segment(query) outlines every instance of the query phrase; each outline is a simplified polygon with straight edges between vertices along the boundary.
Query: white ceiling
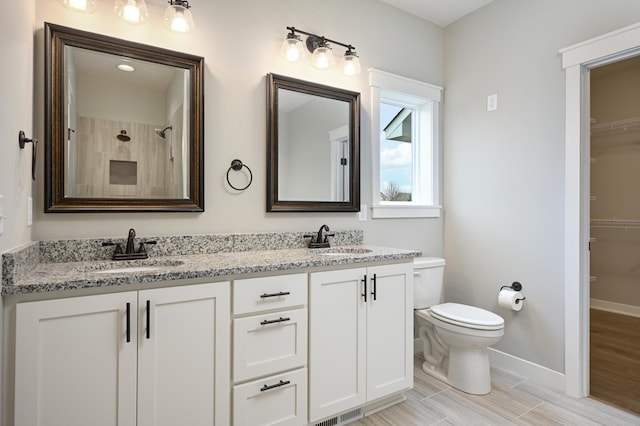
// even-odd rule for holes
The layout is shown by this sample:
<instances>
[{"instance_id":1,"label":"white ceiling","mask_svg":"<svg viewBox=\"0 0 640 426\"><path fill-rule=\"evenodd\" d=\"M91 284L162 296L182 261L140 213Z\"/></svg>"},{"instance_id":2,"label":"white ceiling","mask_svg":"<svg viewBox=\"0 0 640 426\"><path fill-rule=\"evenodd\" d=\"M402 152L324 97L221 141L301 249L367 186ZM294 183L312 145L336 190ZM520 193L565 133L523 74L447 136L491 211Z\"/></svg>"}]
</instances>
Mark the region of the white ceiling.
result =
<instances>
[{"instance_id":1,"label":"white ceiling","mask_svg":"<svg viewBox=\"0 0 640 426\"><path fill-rule=\"evenodd\" d=\"M480 8L494 0L382 0L382 1L405 11L443 27L472 12Z\"/></svg>"},{"instance_id":2,"label":"white ceiling","mask_svg":"<svg viewBox=\"0 0 640 426\"><path fill-rule=\"evenodd\" d=\"M493 1L494 0L381 0L384 2L424 19L443 27L470 13L475 10ZM145 0L151 4L166 6L167 0Z\"/></svg>"}]
</instances>

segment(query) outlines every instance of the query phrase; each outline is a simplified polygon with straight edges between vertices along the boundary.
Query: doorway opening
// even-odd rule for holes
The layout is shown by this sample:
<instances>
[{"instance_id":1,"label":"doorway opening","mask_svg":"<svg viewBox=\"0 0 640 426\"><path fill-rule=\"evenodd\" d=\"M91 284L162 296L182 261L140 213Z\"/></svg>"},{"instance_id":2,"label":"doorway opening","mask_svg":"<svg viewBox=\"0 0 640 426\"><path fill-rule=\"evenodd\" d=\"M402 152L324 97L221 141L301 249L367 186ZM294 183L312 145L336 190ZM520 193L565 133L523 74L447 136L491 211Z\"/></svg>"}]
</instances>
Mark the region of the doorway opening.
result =
<instances>
[{"instance_id":1,"label":"doorway opening","mask_svg":"<svg viewBox=\"0 0 640 426\"><path fill-rule=\"evenodd\" d=\"M640 23L638 23L560 50L566 80L565 95L565 240L565 393L573 397L589 397L589 343L590 321L589 315L590 297L590 257L589 248L590 226L590 205L589 174L590 165L589 138L590 125L589 108L589 74L591 69L625 59L640 55Z\"/></svg>"},{"instance_id":2,"label":"doorway opening","mask_svg":"<svg viewBox=\"0 0 640 426\"><path fill-rule=\"evenodd\" d=\"M625 409L640 414L640 359L636 356L640 351L640 101L640 55L592 69L590 73L590 166L589 170L590 180L590 330L589 387L591 396Z\"/></svg>"}]
</instances>

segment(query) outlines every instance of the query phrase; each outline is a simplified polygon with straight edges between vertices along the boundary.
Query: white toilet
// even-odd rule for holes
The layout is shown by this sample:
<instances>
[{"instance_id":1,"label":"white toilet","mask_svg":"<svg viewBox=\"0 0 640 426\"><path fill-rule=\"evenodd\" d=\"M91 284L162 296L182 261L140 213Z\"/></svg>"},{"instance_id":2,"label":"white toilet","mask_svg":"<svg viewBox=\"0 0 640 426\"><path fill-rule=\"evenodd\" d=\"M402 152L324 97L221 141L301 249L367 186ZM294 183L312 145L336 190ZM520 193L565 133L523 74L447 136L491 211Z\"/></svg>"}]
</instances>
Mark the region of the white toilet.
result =
<instances>
[{"instance_id":1,"label":"white toilet","mask_svg":"<svg viewBox=\"0 0 640 426\"><path fill-rule=\"evenodd\" d=\"M499 341L504 333L504 321L502 317L486 310L467 305L455 303L442 303L443 278L445 259L429 257L414 258L414 303L416 327L423 346L424 360L423 371L456 388L471 394L488 394L491 390L490 371L487 347Z\"/></svg>"}]
</instances>

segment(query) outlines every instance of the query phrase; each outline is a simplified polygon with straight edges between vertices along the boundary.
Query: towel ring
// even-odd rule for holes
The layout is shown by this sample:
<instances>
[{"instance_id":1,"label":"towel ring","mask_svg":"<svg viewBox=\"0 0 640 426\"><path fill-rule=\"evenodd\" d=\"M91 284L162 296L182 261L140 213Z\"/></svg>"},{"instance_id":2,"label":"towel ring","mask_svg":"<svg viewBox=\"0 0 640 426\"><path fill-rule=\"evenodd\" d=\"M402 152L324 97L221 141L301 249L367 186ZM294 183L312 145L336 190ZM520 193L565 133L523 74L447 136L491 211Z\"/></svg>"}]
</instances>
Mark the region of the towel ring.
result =
<instances>
[{"instance_id":1,"label":"towel ring","mask_svg":"<svg viewBox=\"0 0 640 426\"><path fill-rule=\"evenodd\" d=\"M230 187L238 191L242 191L246 189L251 185L253 178L252 172L248 166L242 163L242 161L238 159L234 159L231 163L231 165L226 173L226 180ZM246 168L249 173L250 177L249 182L245 187L239 188L235 187L230 181L229 176L229 172L232 170L236 171L240 171L243 167Z\"/></svg>"}]
</instances>

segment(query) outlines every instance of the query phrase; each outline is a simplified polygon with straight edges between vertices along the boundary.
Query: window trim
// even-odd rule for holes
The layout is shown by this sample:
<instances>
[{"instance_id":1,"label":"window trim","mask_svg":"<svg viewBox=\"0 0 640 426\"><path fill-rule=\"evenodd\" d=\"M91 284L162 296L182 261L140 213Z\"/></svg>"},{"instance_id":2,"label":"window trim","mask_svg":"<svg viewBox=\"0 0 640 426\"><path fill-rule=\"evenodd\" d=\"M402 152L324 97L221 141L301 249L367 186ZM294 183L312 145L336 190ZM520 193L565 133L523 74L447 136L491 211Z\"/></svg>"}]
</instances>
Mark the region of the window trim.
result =
<instances>
[{"instance_id":1,"label":"window trim","mask_svg":"<svg viewBox=\"0 0 640 426\"><path fill-rule=\"evenodd\" d=\"M369 82L371 93L371 127L372 149L372 218L436 218L441 216L442 207L440 203L441 171L441 108L443 88L438 86L379 70L375 69L369 69ZM432 204L420 204L412 202L396 202L390 203L380 201L380 150L379 146L380 122L379 103L388 100L404 103L418 111L427 101L431 101L432 109L432 120L431 124L432 138L430 157L432 171L430 178L431 182ZM421 146L416 149L420 151L425 148Z\"/></svg>"}]
</instances>

